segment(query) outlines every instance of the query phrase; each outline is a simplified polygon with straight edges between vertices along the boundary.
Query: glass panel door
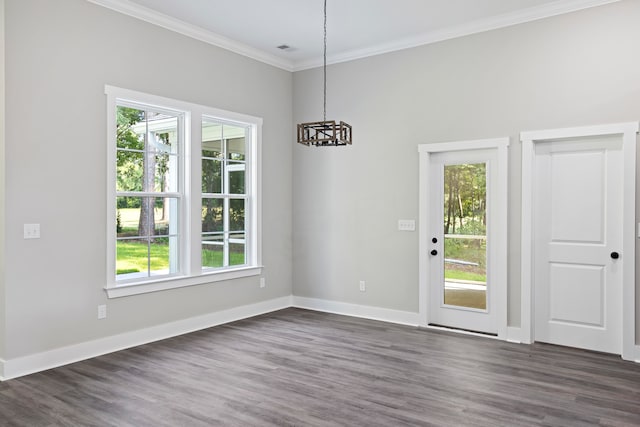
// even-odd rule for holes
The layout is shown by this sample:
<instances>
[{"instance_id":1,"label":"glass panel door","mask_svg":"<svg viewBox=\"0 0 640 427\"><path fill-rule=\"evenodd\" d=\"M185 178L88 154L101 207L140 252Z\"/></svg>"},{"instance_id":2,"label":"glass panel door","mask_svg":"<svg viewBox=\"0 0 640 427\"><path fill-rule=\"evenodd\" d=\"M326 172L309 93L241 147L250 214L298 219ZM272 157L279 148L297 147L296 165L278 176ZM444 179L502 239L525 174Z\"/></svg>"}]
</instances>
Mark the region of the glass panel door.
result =
<instances>
[{"instance_id":1,"label":"glass panel door","mask_svg":"<svg viewBox=\"0 0 640 427\"><path fill-rule=\"evenodd\" d=\"M421 206L426 215L420 219L426 224L420 239L421 269L421 289L427 300L421 308L428 325L441 326L504 336L506 332L506 261L507 256L506 235L507 218L506 214L507 198L506 139L473 141L473 144L456 142L422 146L424 150L433 146L435 150L426 156L421 151ZM486 143L486 148L465 148Z\"/></svg>"},{"instance_id":2,"label":"glass panel door","mask_svg":"<svg viewBox=\"0 0 640 427\"><path fill-rule=\"evenodd\" d=\"M442 293L445 305L481 310L487 310L487 163L444 164L443 218L444 236L444 279L442 284L444 288Z\"/></svg>"}]
</instances>

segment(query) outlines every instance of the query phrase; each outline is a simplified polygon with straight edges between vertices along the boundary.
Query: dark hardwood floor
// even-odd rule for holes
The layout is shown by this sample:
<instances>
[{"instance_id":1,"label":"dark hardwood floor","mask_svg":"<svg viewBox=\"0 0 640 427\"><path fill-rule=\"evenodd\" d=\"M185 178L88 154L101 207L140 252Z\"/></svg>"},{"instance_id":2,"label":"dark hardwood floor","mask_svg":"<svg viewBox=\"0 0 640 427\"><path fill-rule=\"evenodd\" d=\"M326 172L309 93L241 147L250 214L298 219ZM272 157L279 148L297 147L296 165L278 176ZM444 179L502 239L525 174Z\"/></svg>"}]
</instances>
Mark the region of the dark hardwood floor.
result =
<instances>
[{"instance_id":1,"label":"dark hardwood floor","mask_svg":"<svg viewBox=\"0 0 640 427\"><path fill-rule=\"evenodd\" d=\"M542 344L527 346L447 332L435 331L297 309L289 309L126 350L25 377L0 383L0 425L5 426L289 426L590 426L640 426L640 365L609 355Z\"/></svg>"}]
</instances>

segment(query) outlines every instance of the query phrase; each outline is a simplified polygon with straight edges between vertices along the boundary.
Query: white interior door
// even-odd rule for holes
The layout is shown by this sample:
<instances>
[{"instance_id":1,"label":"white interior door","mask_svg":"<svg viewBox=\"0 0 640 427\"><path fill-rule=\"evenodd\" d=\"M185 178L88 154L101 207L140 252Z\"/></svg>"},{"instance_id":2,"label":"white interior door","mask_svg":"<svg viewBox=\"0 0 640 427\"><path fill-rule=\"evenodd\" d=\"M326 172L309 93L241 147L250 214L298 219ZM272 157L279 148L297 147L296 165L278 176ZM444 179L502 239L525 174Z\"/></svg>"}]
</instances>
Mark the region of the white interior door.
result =
<instances>
[{"instance_id":1,"label":"white interior door","mask_svg":"<svg viewBox=\"0 0 640 427\"><path fill-rule=\"evenodd\" d=\"M622 345L622 277L625 255L622 251L623 173L622 138L615 136L584 137L535 143L534 190L534 251L533 255L534 317L534 338L538 341L620 354Z\"/></svg>"},{"instance_id":2,"label":"white interior door","mask_svg":"<svg viewBox=\"0 0 640 427\"><path fill-rule=\"evenodd\" d=\"M429 282L429 324L498 335L497 305L502 303L498 296L503 287L497 284L499 238L497 234L495 210L497 206L495 186L498 182L498 149L485 149L481 150L463 150L435 153L430 156L430 187L428 251L430 269Z\"/></svg>"}]
</instances>

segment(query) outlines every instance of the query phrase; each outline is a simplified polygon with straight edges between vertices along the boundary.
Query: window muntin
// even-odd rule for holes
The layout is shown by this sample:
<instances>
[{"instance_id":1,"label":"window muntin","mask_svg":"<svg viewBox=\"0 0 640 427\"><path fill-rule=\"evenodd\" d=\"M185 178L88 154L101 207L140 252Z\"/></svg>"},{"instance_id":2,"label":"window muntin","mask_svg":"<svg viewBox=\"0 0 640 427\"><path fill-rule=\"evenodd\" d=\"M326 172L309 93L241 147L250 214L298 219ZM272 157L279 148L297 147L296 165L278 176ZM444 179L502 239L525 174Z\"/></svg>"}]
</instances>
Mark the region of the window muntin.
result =
<instances>
[{"instance_id":1,"label":"window muntin","mask_svg":"<svg viewBox=\"0 0 640 427\"><path fill-rule=\"evenodd\" d=\"M202 220L201 233L202 268L205 272L214 269L247 264L246 222L245 218L249 198L246 191L246 161L247 143L251 127L228 123L212 118L204 117L202 124L202 141L201 164L202 195L201 214Z\"/></svg>"}]
</instances>

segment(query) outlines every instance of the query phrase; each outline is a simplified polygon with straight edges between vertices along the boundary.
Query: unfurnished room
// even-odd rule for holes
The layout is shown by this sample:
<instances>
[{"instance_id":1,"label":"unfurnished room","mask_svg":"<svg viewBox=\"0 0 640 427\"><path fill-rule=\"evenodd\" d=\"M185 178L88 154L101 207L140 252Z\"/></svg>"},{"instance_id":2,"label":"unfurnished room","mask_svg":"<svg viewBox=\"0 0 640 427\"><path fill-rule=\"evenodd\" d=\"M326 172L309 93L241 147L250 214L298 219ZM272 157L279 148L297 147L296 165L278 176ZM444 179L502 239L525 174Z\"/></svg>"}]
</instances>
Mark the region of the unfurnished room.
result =
<instances>
[{"instance_id":1,"label":"unfurnished room","mask_svg":"<svg viewBox=\"0 0 640 427\"><path fill-rule=\"evenodd\" d=\"M0 426L640 426L640 209L637 143L640 126L640 0L0 0Z\"/></svg>"}]
</instances>

